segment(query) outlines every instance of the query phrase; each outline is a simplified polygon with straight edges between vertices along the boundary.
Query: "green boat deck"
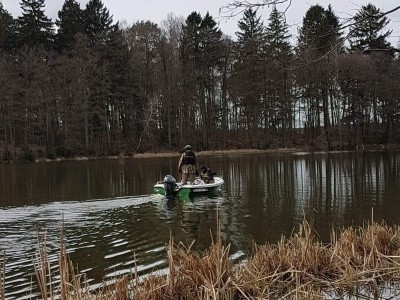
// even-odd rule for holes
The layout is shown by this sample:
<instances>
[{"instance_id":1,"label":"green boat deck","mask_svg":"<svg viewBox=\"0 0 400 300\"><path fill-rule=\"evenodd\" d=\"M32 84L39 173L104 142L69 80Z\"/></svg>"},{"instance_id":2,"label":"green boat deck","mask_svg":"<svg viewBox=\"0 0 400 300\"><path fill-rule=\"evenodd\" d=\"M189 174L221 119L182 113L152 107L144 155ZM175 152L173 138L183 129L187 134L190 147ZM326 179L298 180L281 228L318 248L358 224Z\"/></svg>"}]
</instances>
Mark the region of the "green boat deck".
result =
<instances>
[{"instance_id":1,"label":"green boat deck","mask_svg":"<svg viewBox=\"0 0 400 300\"><path fill-rule=\"evenodd\" d=\"M214 182L206 184L202 180L200 184L189 184L183 185L178 183L175 191L175 195L180 198L186 198L198 195L214 195L219 192L224 181L221 177L215 177ZM159 182L154 185L153 192L156 194L165 195L164 183Z\"/></svg>"}]
</instances>

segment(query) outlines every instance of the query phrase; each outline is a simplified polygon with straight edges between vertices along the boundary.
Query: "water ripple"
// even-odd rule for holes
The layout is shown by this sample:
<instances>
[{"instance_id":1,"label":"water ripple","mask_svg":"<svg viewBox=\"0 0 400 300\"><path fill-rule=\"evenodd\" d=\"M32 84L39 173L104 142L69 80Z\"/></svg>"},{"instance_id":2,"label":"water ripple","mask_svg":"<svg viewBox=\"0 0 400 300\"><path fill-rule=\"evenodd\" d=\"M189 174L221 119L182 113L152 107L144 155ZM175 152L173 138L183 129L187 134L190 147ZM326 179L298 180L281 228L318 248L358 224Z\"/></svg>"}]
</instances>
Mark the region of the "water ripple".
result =
<instances>
[{"instance_id":1,"label":"water ripple","mask_svg":"<svg viewBox=\"0 0 400 300\"><path fill-rule=\"evenodd\" d=\"M151 220L152 211L161 198L152 196L140 196L136 197L123 197L111 199L67 202L56 202L35 206L13 207L0 208L0 244L6 255L6 291L7 299L23 298L25 293L31 292L33 278L35 283L33 264L36 255L38 234L46 234L46 247L53 272L57 271L59 246L60 242L60 230L63 222L67 251L73 262L79 261L79 257L86 257L88 263L80 263L80 267L88 276L89 281L101 282L103 276L110 277L127 272L132 260L133 252L147 251L153 247L160 248L156 238L152 238L150 234L144 232L131 239L131 229L142 222ZM145 263L142 255L137 256ZM52 278L57 282L57 277Z\"/></svg>"}]
</instances>

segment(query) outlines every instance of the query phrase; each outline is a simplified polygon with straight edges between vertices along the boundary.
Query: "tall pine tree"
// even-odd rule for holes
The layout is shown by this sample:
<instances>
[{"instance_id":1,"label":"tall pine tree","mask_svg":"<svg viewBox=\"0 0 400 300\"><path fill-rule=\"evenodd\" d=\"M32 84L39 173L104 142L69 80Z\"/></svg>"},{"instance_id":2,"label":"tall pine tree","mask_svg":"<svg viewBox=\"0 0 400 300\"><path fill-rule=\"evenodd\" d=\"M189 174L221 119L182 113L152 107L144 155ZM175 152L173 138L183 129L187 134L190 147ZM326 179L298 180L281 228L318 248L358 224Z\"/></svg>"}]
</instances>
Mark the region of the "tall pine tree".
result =
<instances>
[{"instance_id":1,"label":"tall pine tree","mask_svg":"<svg viewBox=\"0 0 400 300\"><path fill-rule=\"evenodd\" d=\"M137 96L138 90L134 75L136 70L133 67L126 38L123 31L116 25L110 34L105 52L104 57L108 62L107 66L110 77L110 89L107 118L108 130L108 136L115 152L120 153L124 150L128 153L134 149L139 135L139 131L135 126L135 122L138 122L142 113L141 109L136 115L132 114L140 109L137 106Z\"/></svg>"},{"instance_id":2,"label":"tall pine tree","mask_svg":"<svg viewBox=\"0 0 400 300\"><path fill-rule=\"evenodd\" d=\"M3 49L9 51L14 47L15 42L16 26L15 21L12 16L8 11L4 9L2 4L0 1L0 49Z\"/></svg>"},{"instance_id":3,"label":"tall pine tree","mask_svg":"<svg viewBox=\"0 0 400 300\"><path fill-rule=\"evenodd\" d=\"M199 61L200 57L200 30L202 19L201 15L196 12L192 12L187 18L182 26L180 49L181 58L184 65L185 65L191 62Z\"/></svg>"},{"instance_id":4,"label":"tall pine tree","mask_svg":"<svg viewBox=\"0 0 400 300\"><path fill-rule=\"evenodd\" d=\"M216 102L216 94L215 90L216 84L216 79L215 75L218 71L218 67L221 59L221 40L222 34L215 21L208 12L203 19L199 13L193 12L188 17L182 27L181 48L182 72L183 78L182 78L184 93L183 106L182 115L183 120L191 120L190 123L195 123L196 117L199 128L196 133L201 148L207 148L209 142L212 138L211 133L211 128L215 128L217 111L215 106ZM187 110L187 103L191 104L190 110ZM192 135L189 128L189 137Z\"/></svg>"},{"instance_id":5,"label":"tall pine tree","mask_svg":"<svg viewBox=\"0 0 400 300\"><path fill-rule=\"evenodd\" d=\"M289 33L288 26L283 14L273 7L266 30L266 36L268 47L266 65L266 93L264 103L264 127L273 129L275 132L282 131L283 140L286 144L287 133L286 130L292 127L292 122L293 110L291 100L291 75L289 71L289 67L293 56L291 46L289 40L291 36Z\"/></svg>"},{"instance_id":6,"label":"tall pine tree","mask_svg":"<svg viewBox=\"0 0 400 300\"><path fill-rule=\"evenodd\" d=\"M392 30L385 30L385 28L389 23L389 19L385 16L381 16L381 10L372 4L367 5L362 7L358 13L354 17L354 25L350 29L351 34L350 35L351 49L357 49L361 51L366 51L374 49L379 49L383 50L385 49L389 49L391 46L390 42L387 41L387 37L391 35Z\"/></svg>"},{"instance_id":7,"label":"tall pine tree","mask_svg":"<svg viewBox=\"0 0 400 300\"><path fill-rule=\"evenodd\" d=\"M57 49L60 51L67 50L71 49L72 46L75 41L76 33L84 33L83 12L80 7L79 3L76 2L76 0L65 0L64 4L62 8L58 13L58 18L56 21L56 25L58 26L58 30L56 38Z\"/></svg>"},{"instance_id":8,"label":"tall pine tree","mask_svg":"<svg viewBox=\"0 0 400 300\"><path fill-rule=\"evenodd\" d=\"M257 11L255 11L250 8L244 11L242 19L238 23L239 31L235 33L238 38L238 42L242 44L248 41L252 40L257 41L261 40L263 36L264 30L263 24L260 17L257 16Z\"/></svg>"},{"instance_id":9,"label":"tall pine tree","mask_svg":"<svg viewBox=\"0 0 400 300\"><path fill-rule=\"evenodd\" d=\"M303 19L303 25L300 30L299 40L300 46L303 48L308 47L322 55L327 54L336 44L339 40L340 33L339 30L339 22L337 17L332 10L331 6L329 5L326 11L321 5L314 5L307 11L305 16Z\"/></svg>"},{"instance_id":10,"label":"tall pine tree","mask_svg":"<svg viewBox=\"0 0 400 300\"><path fill-rule=\"evenodd\" d=\"M282 57L291 56L291 48L289 40L291 36L289 32L288 26L284 17L284 15L277 10L276 6L274 6L269 18L269 23L266 29L266 37L273 57L278 57L276 58Z\"/></svg>"},{"instance_id":11,"label":"tall pine tree","mask_svg":"<svg viewBox=\"0 0 400 300\"><path fill-rule=\"evenodd\" d=\"M238 38L237 45L236 63L234 64L232 77L231 81L232 91L238 103L235 109L238 109L237 114L242 116L243 123L238 125L246 131L248 142L250 147L259 147L259 142L261 138L258 134L260 126L260 115L262 114L261 103L262 96L264 92L264 64L263 64L266 45L265 44L265 29L263 23L257 15L257 12L251 9L247 9L244 13L242 18L238 23L239 30L236 34Z\"/></svg>"},{"instance_id":12,"label":"tall pine tree","mask_svg":"<svg viewBox=\"0 0 400 300\"><path fill-rule=\"evenodd\" d=\"M182 70L180 71L181 79L182 96L179 105L179 116L182 121L181 123L182 131L179 142L183 144L185 140L189 140L196 136L196 132L192 125L196 123L196 115L199 109L199 104L198 85L201 73L198 67L201 60L200 43L200 31L202 19L200 14L196 12L192 12L186 19L182 27L180 42L180 57Z\"/></svg>"},{"instance_id":13,"label":"tall pine tree","mask_svg":"<svg viewBox=\"0 0 400 300\"><path fill-rule=\"evenodd\" d=\"M51 20L45 15L44 10L45 5L43 0L21 0L21 8L23 12L21 17L18 18L18 40L20 46L26 46L30 47L35 46L42 46L49 49L53 46L53 41L54 35L53 24Z\"/></svg>"},{"instance_id":14,"label":"tall pine tree","mask_svg":"<svg viewBox=\"0 0 400 300\"><path fill-rule=\"evenodd\" d=\"M113 19L108 10L104 5L101 0L90 0L87 4L84 13L84 20L85 32L93 43L98 42L104 42L108 34L112 28Z\"/></svg>"},{"instance_id":15,"label":"tall pine tree","mask_svg":"<svg viewBox=\"0 0 400 300\"><path fill-rule=\"evenodd\" d=\"M307 11L303 21L303 25L300 30L298 58L305 67L299 68L298 81L301 86L303 95L301 99L304 103L307 109L303 112L306 118L306 122L305 126L308 130L311 139L322 133L320 132L324 129L328 147L331 148L331 134L330 130L332 117L331 113L335 110L332 97L335 81L336 72L334 68L336 59L339 52L341 43L340 39L340 25L337 17L332 10L331 5L326 11L321 5L314 5Z\"/></svg>"},{"instance_id":16,"label":"tall pine tree","mask_svg":"<svg viewBox=\"0 0 400 300\"><path fill-rule=\"evenodd\" d=\"M216 95L217 79L216 75L220 68L219 68L222 56L222 39L221 41L222 34L211 14L207 13L202 20L200 28L200 47L201 59L199 63L200 72L199 93L201 120L202 136L202 145L206 150L209 146L209 142L214 139L213 135L216 131L215 129L219 123L219 119L218 112L220 109L217 102Z\"/></svg>"}]
</instances>

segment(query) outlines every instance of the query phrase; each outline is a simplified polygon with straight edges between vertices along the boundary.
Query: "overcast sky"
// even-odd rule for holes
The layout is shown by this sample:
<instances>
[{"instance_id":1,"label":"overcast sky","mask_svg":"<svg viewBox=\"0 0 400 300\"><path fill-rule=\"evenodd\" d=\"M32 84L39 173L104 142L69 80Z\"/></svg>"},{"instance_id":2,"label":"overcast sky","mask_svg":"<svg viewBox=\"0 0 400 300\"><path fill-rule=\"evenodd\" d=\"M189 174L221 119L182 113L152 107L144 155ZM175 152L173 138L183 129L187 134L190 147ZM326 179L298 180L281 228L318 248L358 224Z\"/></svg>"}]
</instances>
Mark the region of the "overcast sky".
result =
<instances>
[{"instance_id":1,"label":"overcast sky","mask_svg":"<svg viewBox=\"0 0 400 300\"><path fill-rule=\"evenodd\" d=\"M104 5L109 9L114 21L125 21L129 24L142 20L149 21L159 24L166 19L169 13L186 18L192 12L197 10L203 17L208 11L215 19L224 33L234 38L240 16L228 18L224 17L220 14L220 9L234 0L103 0ZM296 35L297 31L308 8L313 5L319 4L326 8L330 2L333 9L339 18L346 19L353 15L364 5L368 3L372 3L383 11L388 11L400 5L400 0L375 0L371 1L355 0L291 0L292 4L288 7L284 5L280 6L281 11L287 8L286 14L287 22L290 26L291 33ZM397 47L400 39L400 9L387 16L391 21L389 29L393 30L390 40ZM45 0L46 8L46 13L54 22L57 17L57 13L62 7L64 0ZM4 8L10 12L15 17L21 15L20 0L0 0L3 4ZM270 12L270 8L262 8L259 12L266 25ZM81 4L81 8L84 8L88 0L76 0ZM258 0L250 0L254 4Z\"/></svg>"}]
</instances>

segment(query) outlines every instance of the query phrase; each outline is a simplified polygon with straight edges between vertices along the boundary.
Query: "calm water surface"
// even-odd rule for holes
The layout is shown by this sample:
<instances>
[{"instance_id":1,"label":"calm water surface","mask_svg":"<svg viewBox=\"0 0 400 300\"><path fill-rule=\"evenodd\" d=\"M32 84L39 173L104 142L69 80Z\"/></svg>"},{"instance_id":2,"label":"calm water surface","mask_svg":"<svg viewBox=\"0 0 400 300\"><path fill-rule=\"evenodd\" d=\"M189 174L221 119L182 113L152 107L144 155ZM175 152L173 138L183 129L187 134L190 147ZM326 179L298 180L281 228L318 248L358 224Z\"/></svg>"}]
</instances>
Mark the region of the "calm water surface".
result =
<instances>
[{"instance_id":1,"label":"calm water surface","mask_svg":"<svg viewBox=\"0 0 400 300\"><path fill-rule=\"evenodd\" d=\"M237 263L250 255L255 243L276 242L282 234L289 235L304 218L312 222L321 240L328 243L330 229L353 225L361 225L367 220L384 221L389 224L400 224L400 151L377 151L372 152L301 153L242 155L200 156L200 163L211 167L226 180L219 196L212 198L201 197L190 200L166 201L162 196L152 195L152 185L167 174L171 174L178 178L177 165L179 157L84 161L28 164L0 164L0 250L5 250L6 268L6 299L31 299L32 283L35 279L33 261L37 248L38 234L46 233L49 258L56 266L60 237L60 230L63 218L67 248L72 260L87 276L93 286L116 275L129 273L136 265L140 276L156 271L165 273L167 266L166 246L171 232L175 241L188 245L194 240L194 249L205 250L211 243L210 233L216 233L217 215L221 220L223 240L231 244L231 258Z\"/></svg>"}]
</instances>

